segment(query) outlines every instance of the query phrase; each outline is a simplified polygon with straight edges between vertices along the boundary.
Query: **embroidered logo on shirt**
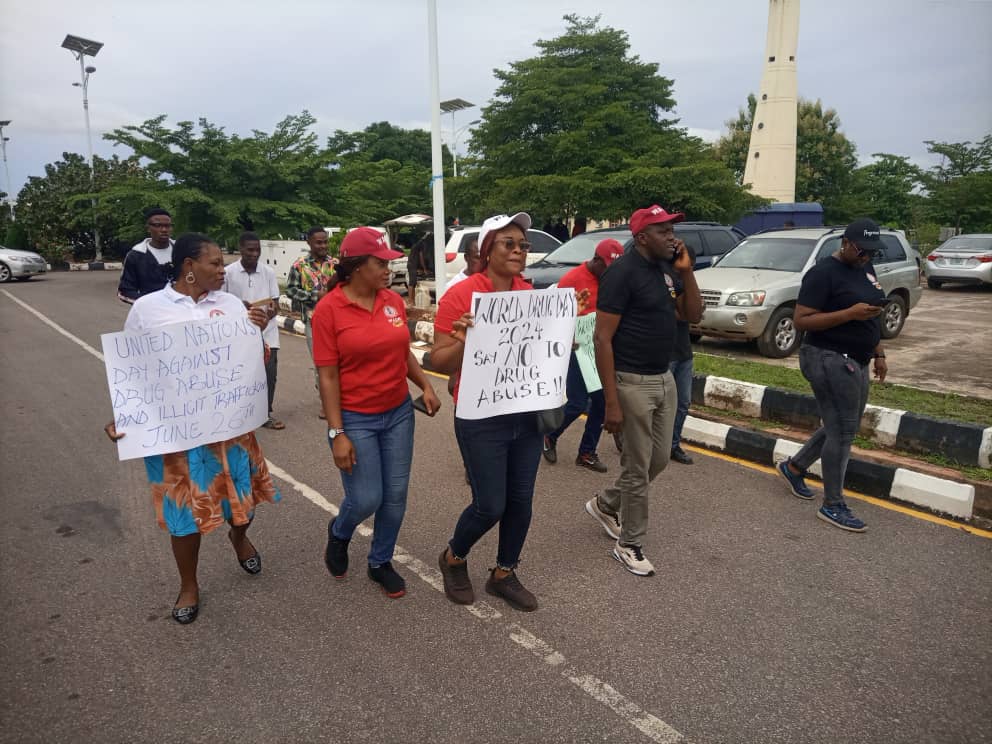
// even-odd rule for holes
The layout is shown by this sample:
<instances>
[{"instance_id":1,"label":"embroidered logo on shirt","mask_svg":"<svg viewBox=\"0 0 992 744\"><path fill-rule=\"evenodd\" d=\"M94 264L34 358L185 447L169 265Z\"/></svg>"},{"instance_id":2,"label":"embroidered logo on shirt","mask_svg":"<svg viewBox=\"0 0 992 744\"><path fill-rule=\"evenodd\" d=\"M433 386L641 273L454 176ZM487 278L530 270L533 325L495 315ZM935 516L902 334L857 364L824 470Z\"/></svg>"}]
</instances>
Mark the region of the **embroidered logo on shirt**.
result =
<instances>
[{"instance_id":1,"label":"embroidered logo on shirt","mask_svg":"<svg viewBox=\"0 0 992 744\"><path fill-rule=\"evenodd\" d=\"M666 273L664 276L666 284L669 290L670 294L672 298L676 298L676 292L674 286L674 282L671 276Z\"/></svg>"},{"instance_id":2,"label":"embroidered logo on shirt","mask_svg":"<svg viewBox=\"0 0 992 744\"><path fill-rule=\"evenodd\" d=\"M209 317L211 318L225 315L225 314L222 310L218 309L214 309L209 312Z\"/></svg>"},{"instance_id":3,"label":"embroidered logo on shirt","mask_svg":"<svg viewBox=\"0 0 992 744\"><path fill-rule=\"evenodd\" d=\"M399 316L397 310L393 307L389 305L385 305L383 309L384 314L395 327L398 327L402 325L402 320Z\"/></svg>"},{"instance_id":4,"label":"embroidered logo on shirt","mask_svg":"<svg viewBox=\"0 0 992 744\"><path fill-rule=\"evenodd\" d=\"M882 288L875 275L874 275L866 271L866 277L877 289L881 290Z\"/></svg>"}]
</instances>

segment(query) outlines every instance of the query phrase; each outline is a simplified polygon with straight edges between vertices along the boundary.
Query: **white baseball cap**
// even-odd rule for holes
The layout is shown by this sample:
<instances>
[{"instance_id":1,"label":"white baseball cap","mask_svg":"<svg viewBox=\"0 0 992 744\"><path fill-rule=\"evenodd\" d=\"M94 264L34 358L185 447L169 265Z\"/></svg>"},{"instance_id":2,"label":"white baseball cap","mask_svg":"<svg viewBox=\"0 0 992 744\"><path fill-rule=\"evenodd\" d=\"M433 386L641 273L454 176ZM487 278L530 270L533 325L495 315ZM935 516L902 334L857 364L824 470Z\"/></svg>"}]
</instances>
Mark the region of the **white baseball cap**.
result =
<instances>
[{"instance_id":1,"label":"white baseball cap","mask_svg":"<svg viewBox=\"0 0 992 744\"><path fill-rule=\"evenodd\" d=\"M503 214L490 217L486 219L483 223L478 236L478 243L481 250L489 233L499 230L506 227L511 224L516 224L525 232L531 227L532 221L529 215L523 211L510 216Z\"/></svg>"}]
</instances>

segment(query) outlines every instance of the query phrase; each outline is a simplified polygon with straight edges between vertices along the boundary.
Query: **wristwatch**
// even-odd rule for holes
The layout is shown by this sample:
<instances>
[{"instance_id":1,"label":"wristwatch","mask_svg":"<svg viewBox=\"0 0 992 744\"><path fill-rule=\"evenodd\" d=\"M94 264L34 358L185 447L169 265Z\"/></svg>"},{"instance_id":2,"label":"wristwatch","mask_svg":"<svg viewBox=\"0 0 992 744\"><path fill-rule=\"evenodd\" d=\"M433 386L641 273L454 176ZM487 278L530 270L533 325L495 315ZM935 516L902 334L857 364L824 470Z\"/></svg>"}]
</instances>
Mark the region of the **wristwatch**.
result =
<instances>
[{"instance_id":1,"label":"wristwatch","mask_svg":"<svg viewBox=\"0 0 992 744\"><path fill-rule=\"evenodd\" d=\"M333 443L334 440L338 435L346 433L344 429L328 428L327 433L329 443Z\"/></svg>"}]
</instances>

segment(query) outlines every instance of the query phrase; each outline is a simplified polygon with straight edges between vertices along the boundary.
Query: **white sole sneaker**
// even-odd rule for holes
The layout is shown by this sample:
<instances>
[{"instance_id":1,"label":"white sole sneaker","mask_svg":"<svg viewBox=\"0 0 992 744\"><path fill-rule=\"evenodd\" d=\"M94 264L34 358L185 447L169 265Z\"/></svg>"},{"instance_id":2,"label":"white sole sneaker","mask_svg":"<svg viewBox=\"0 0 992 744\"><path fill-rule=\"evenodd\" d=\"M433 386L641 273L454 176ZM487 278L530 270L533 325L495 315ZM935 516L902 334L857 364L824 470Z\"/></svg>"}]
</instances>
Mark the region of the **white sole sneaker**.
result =
<instances>
[{"instance_id":1,"label":"white sole sneaker","mask_svg":"<svg viewBox=\"0 0 992 744\"><path fill-rule=\"evenodd\" d=\"M653 576L655 572L653 565L642 555L638 556L634 549L617 544L612 551L612 556L626 568L630 572L635 575L643 577Z\"/></svg>"},{"instance_id":2,"label":"white sole sneaker","mask_svg":"<svg viewBox=\"0 0 992 744\"><path fill-rule=\"evenodd\" d=\"M597 498L593 497L585 505L586 512L595 519L604 529L607 534L614 540L619 540L621 525L617 516L608 514L604 512L598 507Z\"/></svg>"}]
</instances>

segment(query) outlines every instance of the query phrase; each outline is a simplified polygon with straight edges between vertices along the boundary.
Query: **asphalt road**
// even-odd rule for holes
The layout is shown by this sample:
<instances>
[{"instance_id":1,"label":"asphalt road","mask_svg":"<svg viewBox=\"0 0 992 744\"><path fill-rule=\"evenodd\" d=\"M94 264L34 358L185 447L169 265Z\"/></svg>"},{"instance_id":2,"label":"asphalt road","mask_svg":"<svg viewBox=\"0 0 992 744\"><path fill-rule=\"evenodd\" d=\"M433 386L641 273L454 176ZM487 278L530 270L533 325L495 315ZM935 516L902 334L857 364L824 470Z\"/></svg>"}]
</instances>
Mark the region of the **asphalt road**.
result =
<instances>
[{"instance_id":1,"label":"asphalt road","mask_svg":"<svg viewBox=\"0 0 992 744\"><path fill-rule=\"evenodd\" d=\"M841 532L814 518L815 505L793 499L775 477L757 468L698 453L694 467L673 465L656 480L647 553L659 571L648 580L627 574L609 555L610 541L582 510L583 501L610 480L570 464L580 432L577 425L560 441L558 466L541 465L532 528L519 574L542 602L537 613L518 613L480 591L496 548L493 534L476 547L469 564L481 600L471 609L451 605L439 591L436 558L467 500L448 407L434 419L418 416L413 477L397 560L410 585L406 598L389 601L363 574L367 536L355 536L348 579L332 581L321 562L326 523L342 490L327 448L302 339L283 335L277 408L288 429L258 433L284 498L281 504L260 506L251 535L264 557L264 573L254 578L241 571L222 529L204 538L200 567L202 613L195 624L181 628L168 617L179 586L166 535L157 528L143 466L119 461L100 429L111 416L103 365L80 342L99 350L99 334L121 329L127 308L114 298L115 273L65 274L0 288L3 409L10 420L3 431L0 577L4 606L0 651L0 741L7 742L747 742L976 742L992 740L992 540L876 505L852 502L871 530L860 536ZM615 474L618 456L605 440L600 453ZM58 325L54 329L13 297ZM444 380L433 379L445 403Z\"/></svg>"}]
</instances>

